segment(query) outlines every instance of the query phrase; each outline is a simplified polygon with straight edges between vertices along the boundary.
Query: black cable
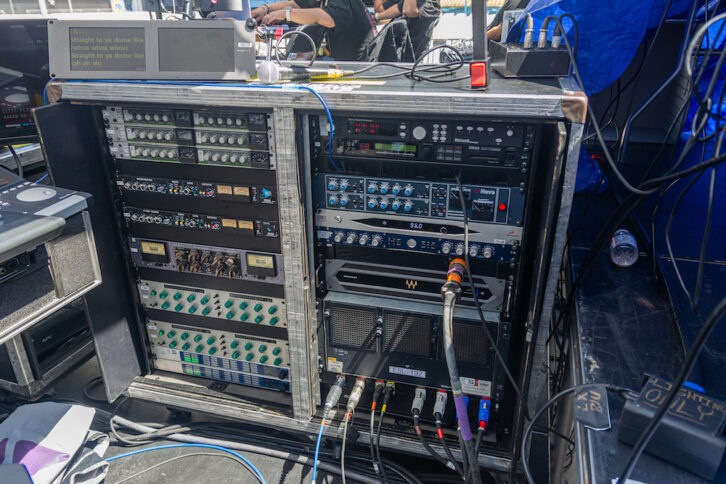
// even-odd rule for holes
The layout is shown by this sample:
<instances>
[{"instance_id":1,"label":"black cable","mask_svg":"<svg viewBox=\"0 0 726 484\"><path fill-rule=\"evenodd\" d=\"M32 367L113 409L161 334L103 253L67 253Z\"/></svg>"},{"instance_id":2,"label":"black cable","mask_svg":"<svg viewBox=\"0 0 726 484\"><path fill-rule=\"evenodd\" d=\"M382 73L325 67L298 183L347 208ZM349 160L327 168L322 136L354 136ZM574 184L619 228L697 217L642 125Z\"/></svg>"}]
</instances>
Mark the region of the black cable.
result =
<instances>
[{"instance_id":1,"label":"black cable","mask_svg":"<svg viewBox=\"0 0 726 484\"><path fill-rule=\"evenodd\" d=\"M684 37L679 52L678 62L671 73L665 81L661 83L655 91L649 95L627 119L621 135L621 141L617 159L620 163L624 160L626 155L630 131L632 124L656 98L660 96L668 85L676 78L684 65L686 49L689 44L689 36L694 22L698 1L694 1L687 22ZM579 77L579 74L575 77ZM582 85L581 79L580 84Z\"/></svg>"},{"instance_id":2,"label":"black cable","mask_svg":"<svg viewBox=\"0 0 726 484\"><path fill-rule=\"evenodd\" d=\"M678 210L685 195L690 189L700 178L705 172L705 170L701 170L698 174L689 181L678 196L670 213L665 229L665 235L664 239L671 264L675 273L680 286L688 300L690 308L694 308L693 299L691 294L686 285L679 268L674 254L670 240L670 234L675 217Z\"/></svg>"},{"instance_id":3,"label":"black cable","mask_svg":"<svg viewBox=\"0 0 726 484\"><path fill-rule=\"evenodd\" d=\"M635 467L640 456L652 438L670 406L686 380L711 333L726 311L726 298L723 298L716 306L699 332L694 343L690 349L687 357L672 385L671 389L638 439L630 453L625 467L618 482L626 482Z\"/></svg>"},{"instance_id":4,"label":"black cable","mask_svg":"<svg viewBox=\"0 0 726 484\"><path fill-rule=\"evenodd\" d=\"M464 77L444 79L439 78L453 75L457 71L465 65L464 57L459 50L452 46L443 44L430 49L425 52L410 67L388 63L377 63L356 71L345 77L355 76L359 79L366 79L377 80L394 78L400 76L404 76L416 82L425 81L435 83L443 83L459 81L467 79L469 77ZM455 62L421 67L420 66L424 58L435 51L446 49L453 51L458 56L459 60ZM401 70L401 72L386 74L375 76L359 76L357 75L380 66L384 66L393 67ZM436 73L428 76L422 75L421 73Z\"/></svg>"},{"instance_id":5,"label":"black cable","mask_svg":"<svg viewBox=\"0 0 726 484\"><path fill-rule=\"evenodd\" d=\"M257 474L244 462L230 455L219 452L192 452L164 460L154 465L144 469L113 483L114 484L121 484L140 476L152 470L178 460L190 457L199 456L209 456L220 457L235 461L240 464L246 469L255 477L256 481L262 484L263 482Z\"/></svg>"},{"instance_id":6,"label":"black cable","mask_svg":"<svg viewBox=\"0 0 726 484\"><path fill-rule=\"evenodd\" d=\"M384 467L381 463L380 442L381 432L384 415L393 392L395 388L391 385L387 384L384 390L383 402L381 407L380 418L377 428L377 433L375 441L375 452L381 473L382 480L384 484L388 482L388 478Z\"/></svg>"},{"instance_id":7,"label":"black cable","mask_svg":"<svg viewBox=\"0 0 726 484\"><path fill-rule=\"evenodd\" d=\"M103 382L103 377L98 377L94 378L88 382L84 386L82 391L84 396L89 400L94 402L103 403L107 403L107 400L104 398L100 398L94 397L90 394L90 390L98 385Z\"/></svg>"},{"instance_id":8,"label":"black cable","mask_svg":"<svg viewBox=\"0 0 726 484\"><path fill-rule=\"evenodd\" d=\"M529 436L534 430L535 423L551 405L557 402L562 398L573 392L599 387L604 387L608 390L621 393L631 390L625 388L608 384L591 383L589 384L584 384L571 387L562 391L553 397L548 401L536 412L523 433L521 444L522 469L529 484L534 484L534 480L529 467L527 453ZM622 480L618 482L627 482Z\"/></svg>"},{"instance_id":9,"label":"black cable","mask_svg":"<svg viewBox=\"0 0 726 484\"><path fill-rule=\"evenodd\" d=\"M465 247L464 253L466 265L467 278L475 300L475 304L481 323L490 346L493 350L502 367L510 383L513 387L519 399L522 401L525 412L528 419L530 414L526 398L509 369L506 361L502 355L489 329L478 301L477 291L474 285L468 251L468 247ZM465 231L468 234L468 224L469 226L468 216L464 202L465 198L460 176L460 173L456 178L457 185L462 202L462 209L464 221ZM468 235L465 242L468 244Z\"/></svg>"},{"instance_id":10,"label":"black cable","mask_svg":"<svg viewBox=\"0 0 726 484\"><path fill-rule=\"evenodd\" d=\"M640 195L648 195L658 190L645 191L635 187L630 184L620 171L612 157L608 148L605 142L595 114L593 110L592 106L589 102L587 107L591 122L603 151L603 154L609 165L612 172L624 187L631 192ZM564 42L572 63L573 74L582 90L585 91L584 84L580 75L575 56L569 43L567 35L563 35Z\"/></svg>"},{"instance_id":11,"label":"black cable","mask_svg":"<svg viewBox=\"0 0 726 484\"><path fill-rule=\"evenodd\" d=\"M457 465L456 461L448 461L435 451L428 443L423 435L420 425L419 417L418 413L414 413L413 420L415 433L423 446L432 457L446 467L452 470L458 471L456 467ZM462 474L459 472L460 476Z\"/></svg>"},{"instance_id":12,"label":"black cable","mask_svg":"<svg viewBox=\"0 0 726 484\"><path fill-rule=\"evenodd\" d=\"M472 450L471 461L468 452L466 448L466 444L463 440L460 427L457 427L457 435L460 452L462 456L462 469L465 470L463 477L464 482L468 484L472 477L475 466L477 472L479 471L478 460L474 458L474 453ZM445 437L442 432L440 439L445 442ZM475 448L472 443L473 450Z\"/></svg>"},{"instance_id":13,"label":"black cable","mask_svg":"<svg viewBox=\"0 0 726 484\"><path fill-rule=\"evenodd\" d=\"M381 478L381 474L379 466L376 458L375 451L375 409L372 409L370 417L370 430L369 434L370 440L370 450L371 462L373 466L375 472L378 477Z\"/></svg>"},{"instance_id":14,"label":"black cable","mask_svg":"<svg viewBox=\"0 0 726 484\"><path fill-rule=\"evenodd\" d=\"M435 423L438 438L448 459L453 465L456 471L461 477L463 479L465 479L465 474L463 469L467 469L466 461L464 461L464 467L460 466L454 457L443 433L443 429L441 421L437 419ZM464 446L460 443L460 448L462 456L462 459L465 459L465 455Z\"/></svg>"},{"instance_id":15,"label":"black cable","mask_svg":"<svg viewBox=\"0 0 726 484\"><path fill-rule=\"evenodd\" d=\"M707 215L701 247L699 253L699 257L696 281L696 287L694 291L693 306L694 313L698 304L703 282L704 265L711 226L713 212L715 184L717 176L718 166L712 168L709 190L707 209ZM719 156L726 131L726 122L721 131L714 151L714 155ZM723 24L726 25L726 20Z\"/></svg>"},{"instance_id":16,"label":"black cable","mask_svg":"<svg viewBox=\"0 0 726 484\"><path fill-rule=\"evenodd\" d=\"M480 454L480 450L483 439L484 434L484 430L480 429L479 429L477 433L477 437L475 445L475 451L477 456Z\"/></svg>"},{"instance_id":17,"label":"black cable","mask_svg":"<svg viewBox=\"0 0 726 484\"><path fill-rule=\"evenodd\" d=\"M388 477L384 468L381 464L380 443L381 431L384 414L382 410L381 412L380 419L378 423L376 437L376 443L375 447L376 459L378 463L381 474L382 482L385 483L389 482Z\"/></svg>"},{"instance_id":18,"label":"black cable","mask_svg":"<svg viewBox=\"0 0 726 484\"><path fill-rule=\"evenodd\" d=\"M12 145L7 145L7 147L13 157L17 167L18 172L18 176L21 178L25 178L24 177L23 167L21 161L14 148Z\"/></svg>"}]
</instances>

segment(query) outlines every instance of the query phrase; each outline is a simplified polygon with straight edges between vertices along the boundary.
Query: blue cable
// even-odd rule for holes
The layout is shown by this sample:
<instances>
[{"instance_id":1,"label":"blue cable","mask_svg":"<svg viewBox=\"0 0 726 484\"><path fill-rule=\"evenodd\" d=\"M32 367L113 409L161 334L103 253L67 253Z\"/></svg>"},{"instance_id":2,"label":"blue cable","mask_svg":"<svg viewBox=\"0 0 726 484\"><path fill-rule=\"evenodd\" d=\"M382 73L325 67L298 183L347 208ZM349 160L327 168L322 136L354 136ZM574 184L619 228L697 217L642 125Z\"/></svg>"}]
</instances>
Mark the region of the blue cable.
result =
<instances>
[{"instance_id":1,"label":"blue cable","mask_svg":"<svg viewBox=\"0 0 726 484\"><path fill-rule=\"evenodd\" d=\"M220 446L208 444L197 443L185 443L181 444L173 444L150 447L137 450L123 454L110 457L105 459L106 462L110 462L122 458L151 451L173 448L189 447L202 448L210 448L226 452L238 458L248 465L264 484L266 484L266 482L257 468L248 460L240 454L230 449Z\"/></svg>"},{"instance_id":2,"label":"blue cable","mask_svg":"<svg viewBox=\"0 0 726 484\"><path fill-rule=\"evenodd\" d=\"M334 126L331 113L327 105L321 96L314 90L308 86L295 86L296 89L307 90L309 91L317 97L325 109L329 124L330 128L329 136L328 151L329 161L336 171L341 171L341 170L334 161L333 158L332 151L334 135Z\"/></svg>"},{"instance_id":3,"label":"blue cable","mask_svg":"<svg viewBox=\"0 0 726 484\"><path fill-rule=\"evenodd\" d=\"M336 163L333 158L332 150L334 137L334 127L331 112L327 104L320 94L311 87L302 85L298 86L270 85L256 85L233 83L226 84L193 82L189 81L165 81L143 80L93 80L89 81L81 80L71 80L68 82L88 82L111 83L145 84L162 85L166 85L170 84L175 85L218 87L235 87L252 88L275 89L286 89L305 90L311 92L321 103L326 113L330 127L328 147L328 154L330 163L336 171L341 171L340 167ZM45 102L45 88L44 90L44 104Z\"/></svg>"},{"instance_id":4,"label":"blue cable","mask_svg":"<svg viewBox=\"0 0 726 484\"><path fill-rule=\"evenodd\" d=\"M47 95L46 95L48 83L46 83L44 87L42 95L43 105L47 105Z\"/></svg>"},{"instance_id":5,"label":"blue cable","mask_svg":"<svg viewBox=\"0 0 726 484\"><path fill-rule=\"evenodd\" d=\"M320 426L317 438L315 450L314 461L312 473L312 484L316 484L316 479L318 460L319 451L323 430L325 423L324 418Z\"/></svg>"},{"instance_id":6,"label":"blue cable","mask_svg":"<svg viewBox=\"0 0 726 484\"><path fill-rule=\"evenodd\" d=\"M46 179L48 176L47 172L46 174L35 182L35 183L39 183Z\"/></svg>"}]
</instances>

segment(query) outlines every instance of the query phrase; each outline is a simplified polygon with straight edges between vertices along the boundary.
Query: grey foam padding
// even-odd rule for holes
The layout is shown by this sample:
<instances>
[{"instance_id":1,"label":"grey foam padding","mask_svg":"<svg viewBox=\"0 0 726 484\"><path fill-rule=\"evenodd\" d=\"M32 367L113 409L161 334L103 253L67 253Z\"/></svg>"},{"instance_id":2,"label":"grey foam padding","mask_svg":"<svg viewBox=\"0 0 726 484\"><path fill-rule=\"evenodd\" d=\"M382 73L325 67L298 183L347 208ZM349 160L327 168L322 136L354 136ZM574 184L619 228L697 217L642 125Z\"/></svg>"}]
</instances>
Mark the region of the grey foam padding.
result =
<instances>
[{"instance_id":1,"label":"grey foam padding","mask_svg":"<svg viewBox=\"0 0 726 484\"><path fill-rule=\"evenodd\" d=\"M6 334L15 327L24 324L28 317L55 302L55 306L44 317L61 308L65 304L57 304L58 300L65 300L70 295L91 284L96 280L94 269L95 247L89 246L89 239L82 215L78 214L68 218L63 234L35 250L35 263L26 271L0 284L0 335Z\"/></svg>"},{"instance_id":2,"label":"grey foam padding","mask_svg":"<svg viewBox=\"0 0 726 484\"><path fill-rule=\"evenodd\" d=\"M45 248L41 246L35 252L36 260L35 265L23 273L0 284L0 333L4 332L26 317L52 302L55 298L55 286L47 262L47 255Z\"/></svg>"},{"instance_id":3,"label":"grey foam padding","mask_svg":"<svg viewBox=\"0 0 726 484\"><path fill-rule=\"evenodd\" d=\"M51 267L55 276L60 297L73 293L92 282L95 278L92 255L88 240L88 236L81 213L67 219L63 234L59 237L46 243L50 260Z\"/></svg>"}]
</instances>

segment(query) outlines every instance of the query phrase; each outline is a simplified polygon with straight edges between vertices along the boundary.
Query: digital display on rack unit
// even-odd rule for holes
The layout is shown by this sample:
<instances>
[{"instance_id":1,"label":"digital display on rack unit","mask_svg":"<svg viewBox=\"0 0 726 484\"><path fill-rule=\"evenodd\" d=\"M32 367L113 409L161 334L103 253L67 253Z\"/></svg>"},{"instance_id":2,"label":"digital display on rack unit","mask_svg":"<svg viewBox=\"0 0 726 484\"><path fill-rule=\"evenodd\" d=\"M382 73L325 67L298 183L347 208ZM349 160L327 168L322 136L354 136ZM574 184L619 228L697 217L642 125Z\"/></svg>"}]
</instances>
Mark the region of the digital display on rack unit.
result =
<instances>
[{"instance_id":1,"label":"digital display on rack unit","mask_svg":"<svg viewBox=\"0 0 726 484\"><path fill-rule=\"evenodd\" d=\"M417 151L417 146L408 144L400 143L375 143L373 148L377 151L381 151L397 153L411 153L415 154Z\"/></svg>"},{"instance_id":2,"label":"digital display on rack unit","mask_svg":"<svg viewBox=\"0 0 726 484\"><path fill-rule=\"evenodd\" d=\"M348 120L348 129L350 134L356 134L382 136L398 136L398 123L392 122L380 122L356 120Z\"/></svg>"},{"instance_id":3,"label":"digital display on rack unit","mask_svg":"<svg viewBox=\"0 0 726 484\"><path fill-rule=\"evenodd\" d=\"M71 70L88 71L146 71L145 44L144 27L127 28L123 27L74 27L69 29L70 53Z\"/></svg>"}]
</instances>

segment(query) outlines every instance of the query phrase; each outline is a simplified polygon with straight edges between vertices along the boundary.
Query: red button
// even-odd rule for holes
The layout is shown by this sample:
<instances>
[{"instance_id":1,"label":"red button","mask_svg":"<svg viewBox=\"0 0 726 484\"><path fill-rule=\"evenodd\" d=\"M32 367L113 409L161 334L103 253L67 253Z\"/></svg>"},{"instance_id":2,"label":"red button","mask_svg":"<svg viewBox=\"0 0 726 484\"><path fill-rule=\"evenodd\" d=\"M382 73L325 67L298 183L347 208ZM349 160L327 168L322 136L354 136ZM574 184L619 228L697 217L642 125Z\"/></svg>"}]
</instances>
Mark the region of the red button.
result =
<instances>
[{"instance_id":1,"label":"red button","mask_svg":"<svg viewBox=\"0 0 726 484\"><path fill-rule=\"evenodd\" d=\"M487 83L486 68L486 63L482 62L475 62L470 64L470 83L471 87L486 87Z\"/></svg>"},{"instance_id":2,"label":"red button","mask_svg":"<svg viewBox=\"0 0 726 484\"><path fill-rule=\"evenodd\" d=\"M500 211L505 211L507 208L506 204L502 203L500 203L498 208L499 208Z\"/></svg>"}]
</instances>

